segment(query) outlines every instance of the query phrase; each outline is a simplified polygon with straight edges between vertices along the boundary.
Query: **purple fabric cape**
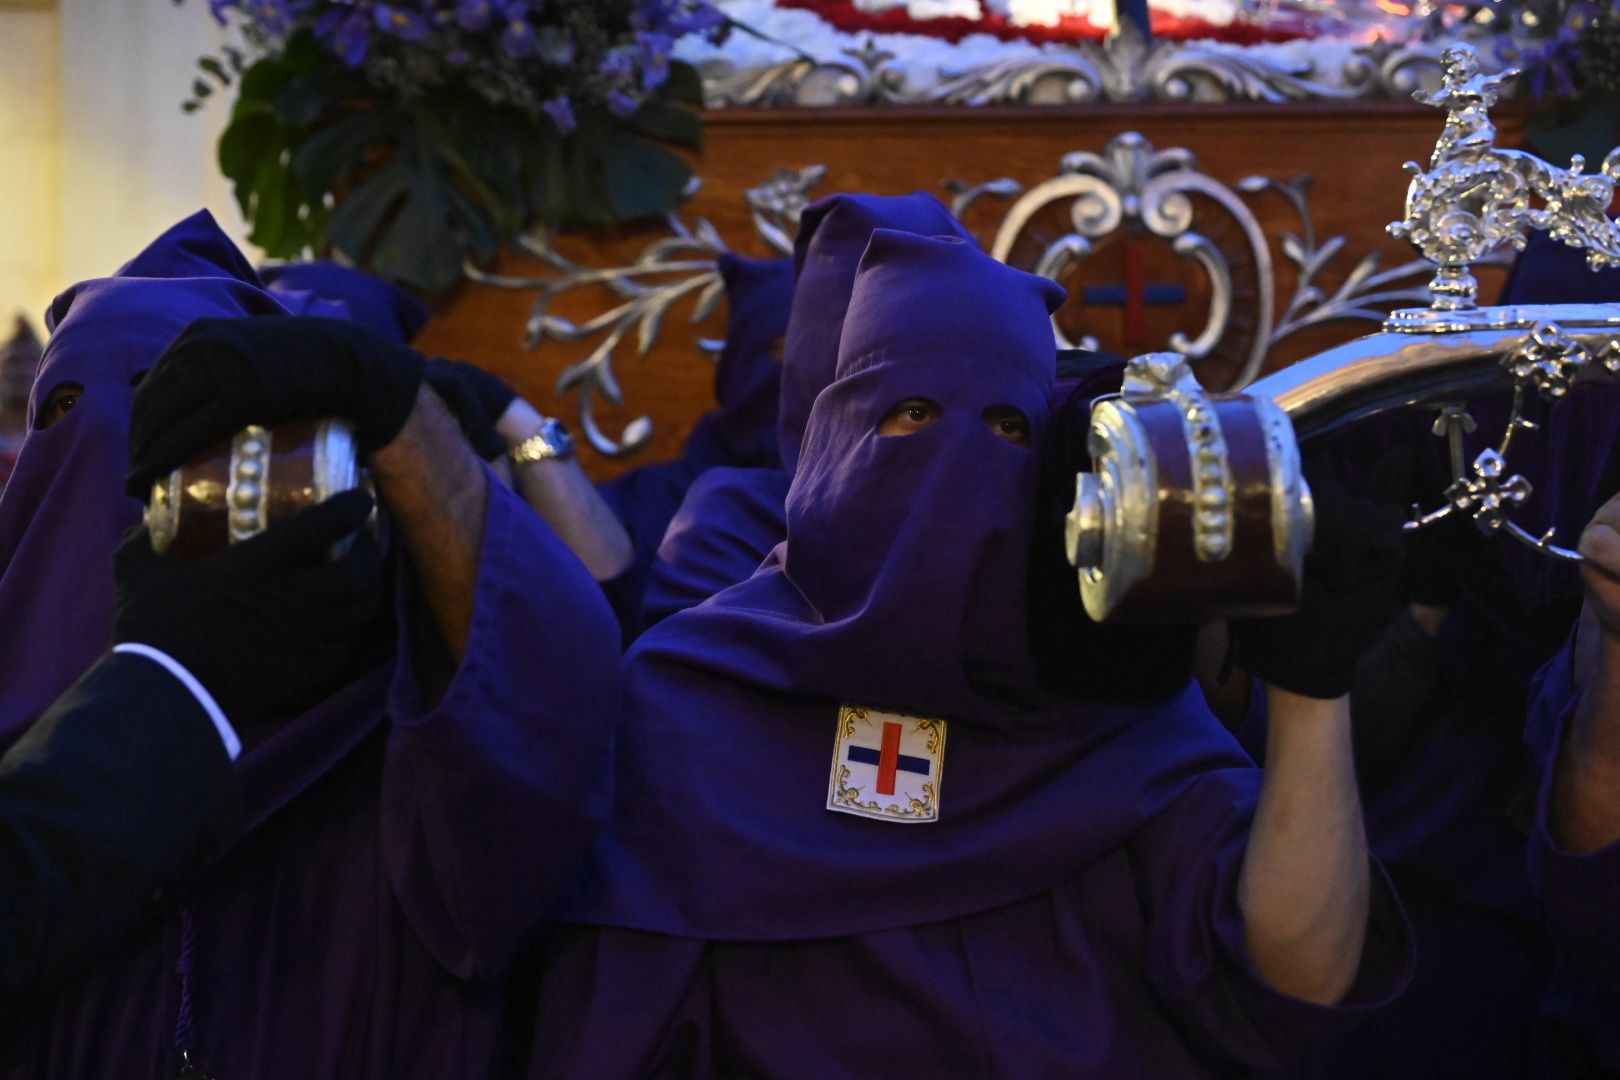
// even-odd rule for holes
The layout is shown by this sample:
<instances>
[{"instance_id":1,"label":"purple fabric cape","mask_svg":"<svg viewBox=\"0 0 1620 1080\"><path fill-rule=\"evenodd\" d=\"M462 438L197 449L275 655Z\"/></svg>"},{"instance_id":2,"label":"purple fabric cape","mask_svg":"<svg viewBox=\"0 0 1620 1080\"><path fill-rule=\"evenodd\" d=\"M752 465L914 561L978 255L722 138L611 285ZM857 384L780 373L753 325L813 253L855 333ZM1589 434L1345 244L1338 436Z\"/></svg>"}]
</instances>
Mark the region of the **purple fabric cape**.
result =
<instances>
[{"instance_id":1,"label":"purple fabric cape","mask_svg":"<svg viewBox=\"0 0 1620 1080\"><path fill-rule=\"evenodd\" d=\"M776 426L780 467L731 471L712 478L691 493L666 523L645 590L641 619L647 627L751 575L786 533L782 503L796 466L812 403L833 378L841 333L857 267L874 229L886 228L919 235L947 235L971 239L956 218L933 196L920 192L902 196L839 194L820 200L804 211L795 243L795 277L780 370L780 390Z\"/></svg>"},{"instance_id":2,"label":"purple fabric cape","mask_svg":"<svg viewBox=\"0 0 1620 1080\"><path fill-rule=\"evenodd\" d=\"M877 230L849 306L836 380L816 400L787 506L787 538L753 577L651 629L626 657L616 817L589 878L590 896L564 917L596 924L557 932L545 957L532 1075L1070 1075L1184 1077L1220 1074L1230 1061L1274 1062L1399 988L1411 947L1387 889L1378 887L1367 959L1349 1008L1327 1010L1284 999L1251 973L1234 887L1260 775L1190 688L1149 706L1034 705L1024 628L1025 565L1035 494L1037 455L990 432L983 411L1012 404L1039 430L1053 382L1049 310L1061 295L1055 286L996 263L964 244ZM915 826L873 821L824 809L839 702L875 703L948 720L939 821ZM942 417L907 437L878 436L876 426L896 403L917 396L939 404Z\"/></svg>"},{"instance_id":3,"label":"purple fabric cape","mask_svg":"<svg viewBox=\"0 0 1620 1080\"><path fill-rule=\"evenodd\" d=\"M669 616L700 603L751 575L786 534L785 500L791 480L781 468L761 469L721 468L709 472L695 480L667 527L649 574L640 616L644 627L654 626Z\"/></svg>"},{"instance_id":4,"label":"purple fabric cape","mask_svg":"<svg viewBox=\"0 0 1620 1080\"><path fill-rule=\"evenodd\" d=\"M699 419L678 459L636 469L598 488L630 536L635 556L630 568L606 586L629 641L639 632L650 569L666 532L692 485L711 470L757 469L779 472L776 427L777 398L782 366L778 358L792 297L792 261L786 258L758 260L727 253L720 257L719 266L729 305L726 338L715 372L715 409Z\"/></svg>"},{"instance_id":5,"label":"purple fabric cape","mask_svg":"<svg viewBox=\"0 0 1620 1080\"><path fill-rule=\"evenodd\" d=\"M421 302L399 287L361 271L331 262L317 261L266 264L258 271L269 291L293 314L339 318L359 323L391 340L407 345L419 333L429 318L429 311Z\"/></svg>"},{"instance_id":6,"label":"purple fabric cape","mask_svg":"<svg viewBox=\"0 0 1620 1080\"><path fill-rule=\"evenodd\" d=\"M0 1078L173 1076L176 1044L187 1040L204 1070L234 1080L302 1075L392 1078L490 1075L498 1038L500 980L519 939L538 923L549 900L572 878L607 811L606 769L616 687L617 633L598 587L566 548L517 496L486 472L490 493L468 651L460 666L416 647L419 601L402 565L397 656L300 718L242 732L247 748L237 767L251 828L248 838L185 897L170 898L163 920L136 935L28 1021L14 1016L0 1026ZM13 687L54 699L47 677L72 680L110 641L112 551L120 530L138 519L138 505L122 496L131 380L195 317L284 311L258 284L252 270L204 213L175 226L114 278L78 286L58 300L48 368L38 401L60 380L85 384L81 403L31 445L29 483L4 496L5 608L9 619L24 573L40 604L8 628L4 660L24 681L5 683L4 707L21 717ZM193 975L185 995L175 967L182 960ZM105 574L101 593L86 587Z\"/></svg>"}]
</instances>

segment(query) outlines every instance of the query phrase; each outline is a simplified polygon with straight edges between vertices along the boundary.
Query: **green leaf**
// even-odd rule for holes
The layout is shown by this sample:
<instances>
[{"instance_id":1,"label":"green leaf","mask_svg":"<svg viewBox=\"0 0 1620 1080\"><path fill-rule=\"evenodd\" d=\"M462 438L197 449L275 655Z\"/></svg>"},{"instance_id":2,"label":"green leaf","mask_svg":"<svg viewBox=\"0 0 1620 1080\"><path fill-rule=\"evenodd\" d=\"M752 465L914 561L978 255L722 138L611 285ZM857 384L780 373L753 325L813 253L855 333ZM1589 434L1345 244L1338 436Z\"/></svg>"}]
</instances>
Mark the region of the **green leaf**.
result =
<instances>
[{"instance_id":1,"label":"green leaf","mask_svg":"<svg viewBox=\"0 0 1620 1080\"><path fill-rule=\"evenodd\" d=\"M567 183L564 194L565 202L560 222L566 225L597 225L609 223L615 218L607 191L606 164L611 133L618 122L603 111L580 111L578 130L567 140L565 164Z\"/></svg>"},{"instance_id":2,"label":"green leaf","mask_svg":"<svg viewBox=\"0 0 1620 1080\"><path fill-rule=\"evenodd\" d=\"M450 223L445 191L418 170L412 170L395 215L381 226L366 264L373 273L410 284L432 292L442 292L455 284L461 276L462 248Z\"/></svg>"},{"instance_id":3,"label":"green leaf","mask_svg":"<svg viewBox=\"0 0 1620 1080\"><path fill-rule=\"evenodd\" d=\"M703 128L701 118L691 110L656 100L648 101L630 120L628 126L632 129L655 139L695 150L701 149Z\"/></svg>"},{"instance_id":4,"label":"green leaf","mask_svg":"<svg viewBox=\"0 0 1620 1080\"><path fill-rule=\"evenodd\" d=\"M238 97L238 107L245 105L273 105L292 75L292 69L280 57L268 57L253 64L242 74Z\"/></svg>"},{"instance_id":5,"label":"green leaf","mask_svg":"<svg viewBox=\"0 0 1620 1080\"><path fill-rule=\"evenodd\" d=\"M514 231L523 223L521 209L525 202L525 146L531 141L538 126L518 116L515 112L473 108L459 111L453 118L453 139L446 147L447 157L482 189L480 193L509 231Z\"/></svg>"},{"instance_id":6,"label":"green leaf","mask_svg":"<svg viewBox=\"0 0 1620 1080\"><path fill-rule=\"evenodd\" d=\"M367 265L373 239L405 193L410 183L410 171L398 156L348 194L335 209L327 226L327 236L333 247L358 265Z\"/></svg>"},{"instance_id":7,"label":"green leaf","mask_svg":"<svg viewBox=\"0 0 1620 1080\"><path fill-rule=\"evenodd\" d=\"M258 112L236 117L223 131L217 149L217 160L223 175L232 182L236 199L244 215L251 217L253 191L265 159L278 162L284 145L280 129L272 114Z\"/></svg>"},{"instance_id":8,"label":"green leaf","mask_svg":"<svg viewBox=\"0 0 1620 1080\"><path fill-rule=\"evenodd\" d=\"M277 157L265 156L253 181L252 228L248 239L274 257L286 257L298 254L300 246L297 241L296 218L299 198L291 177Z\"/></svg>"},{"instance_id":9,"label":"green leaf","mask_svg":"<svg viewBox=\"0 0 1620 1080\"><path fill-rule=\"evenodd\" d=\"M670 65L670 74L659 95L666 100L686 105L700 110L704 104L701 76L695 67L687 63L673 60Z\"/></svg>"},{"instance_id":10,"label":"green leaf","mask_svg":"<svg viewBox=\"0 0 1620 1080\"><path fill-rule=\"evenodd\" d=\"M327 108L330 100L330 85L317 73L299 73L289 79L276 98L276 110L283 124L289 127L302 127L315 122Z\"/></svg>"},{"instance_id":11,"label":"green leaf","mask_svg":"<svg viewBox=\"0 0 1620 1080\"><path fill-rule=\"evenodd\" d=\"M200 100L209 97L213 92L213 88L208 83L201 79L195 79L192 86L192 91L196 99Z\"/></svg>"},{"instance_id":12,"label":"green leaf","mask_svg":"<svg viewBox=\"0 0 1620 1080\"><path fill-rule=\"evenodd\" d=\"M360 108L318 129L302 141L293 154L291 166L307 198L314 202L334 190L342 178L367 159L375 149L397 143L402 132L398 119L381 108Z\"/></svg>"},{"instance_id":13,"label":"green leaf","mask_svg":"<svg viewBox=\"0 0 1620 1080\"><path fill-rule=\"evenodd\" d=\"M198 59L198 66L204 71L215 78L220 84L228 86L232 80L231 75L217 58L210 56L205 56Z\"/></svg>"},{"instance_id":14,"label":"green leaf","mask_svg":"<svg viewBox=\"0 0 1620 1080\"><path fill-rule=\"evenodd\" d=\"M691 169L681 158L655 143L632 135L618 133L610 142L605 164L606 192L615 218L633 219L662 214L674 208L692 174Z\"/></svg>"},{"instance_id":15,"label":"green leaf","mask_svg":"<svg viewBox=\"0 0 1620 1080\"><path fill-rule=\"evenodd\" d=\"M549 131L520 143L525 200L523 218L553 225L567 218L569 182L565 153L561 138Z\"/></svg>"},{"instance_id":16,"label":"green leaf","mask_svg":"<svg viewBox=\"0 0 1620 1080\"><path fill-rule=\"evenodd\" d=\"M472 256L481 262L487 262L497 254L500 244L500 234L480 207L452 185L445 185L444 194L459 235L457 247L463 251L470 249Z\"/></svg>"}]
</instances>

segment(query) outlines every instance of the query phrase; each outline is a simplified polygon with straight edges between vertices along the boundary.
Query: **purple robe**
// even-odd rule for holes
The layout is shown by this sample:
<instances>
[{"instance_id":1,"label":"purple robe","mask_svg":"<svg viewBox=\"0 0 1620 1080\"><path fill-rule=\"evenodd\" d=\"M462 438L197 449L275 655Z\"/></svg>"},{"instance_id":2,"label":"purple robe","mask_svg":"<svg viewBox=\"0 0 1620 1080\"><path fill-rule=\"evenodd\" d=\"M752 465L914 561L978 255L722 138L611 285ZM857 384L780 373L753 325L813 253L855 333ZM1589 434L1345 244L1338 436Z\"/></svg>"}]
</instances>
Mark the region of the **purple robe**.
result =
<instances>
[{"instance_id":1,"label":"purple robe","mask_svg":"<svg viewBox=\"0 0 1620 1080\"><path fill-rule=\"evenodd\" d=\"M775 434L779 448L779 462L759 469L736 469L709 479L700 490L690 491L661 534L645 588L642 620L646 627L749 576L784 536L782 502L796 467L811 407L833 376L840 334L858 263L874 229L883 227L920 235L947 235L971 239L956 218L933 196L920 192L905 196L833 195L805 209L795 243L795 279L785 333Z\"/></svg>"},{"instance_id":2,"label":"purple robe","mask_svg":"<svg viewBox=\"0 0 1620 1080\"><path fill-rule=\"evenodd\" d=\"M361 271L331 261L269 263L258 270L266 287L292 314L337 318L359 323L391 340L407 345L419 333L429 318L428 309L417 299L399 287Z\"/></svg>"},{"instance_id":3,"label":"purple robe","mask_svg":"<svg viewBox=\"0 0 1620 1080\"><path fill-rule=\"evenodd\" d=\"M424 628L409 569L400 564L398 648L393 658L299 718L239 729L246 747L237 767L251 832L234 853L207 871L187 895L163 898L152 921L30 1018L9 1018L0 1038L0 1077L166 1077L178 1074L181 1048L207 1073L232 1080L313 1075L390 1078L493 1075L502 981L513 952L576 870L606 814L608 746L616 691L617 630L595 583L549 528L486 470L489 493L468 648L460 665L452 665ZM94 391L127 385L194 316L222 314L216 294L241 298L239 311L282 310L223 255L230 243L202 215L166 234L142 259L184 261L200 242L218 251L212 276L122 278L82 285L59 301L53 368L86 383L85 399L45 436L66 432L76 453L59 456L38 506L70 505L70 520L41 513L26 536L47 525L68 531L13 556L5 581L21 570L61 591L8 641L37 637L92 656L106 649L111 603L94 626L60 626L53 613L76 609L74 582L90 576L136 508L102 494L122 491L129 401ZM79 532L109 539L91 554L73 540ZM120 400L122 415L92 404Z\"/></svg>"},{"instance_id":4,"label":"purple robe","mask_svg":"<svg viewBox=\"0 0 1620 1080\"><path fill-rule=\"evenodd\" d=\"M775 421L781 369L779 358L792 292L792 262L788 259L757 260L726 253L718 259L729 305L726 339L714 373L716 408L698 421L677 460L637 468L597 489L630 535L634 561L620 576L605 585L629 642L640 632L650 570L668 528L693 484L714 469L780 471Z\"/></svg>"},{"instance_id":5,"label":"purple robe","mask_svg":"<svg viewBox=\"0 0 1620 1080\"><path fill-rule=\"evenodd\" d=\"M1236 888L1261 774L1189 687L1149 704L1101 706L1051 700L1037 690L1026 638L1025 579L1039 464L1034 450L1053 384L1049 311L1063 295L1053 284L996 263L963 242L874 231L845 323L836 378L816 400L786 505L787 538L749 579L665 621L641 638L624 661L615 818L579 888L542 953L531 1076L1212 1076L1285 1059L1387 1001L1402 987L1412 956L1404 918L1379 874L1361 972L1343 1006L1313 1006L1272 990L1249 964ZM830 790L851 781L833 756L841 703L864 703L946 721L935 821L903 822L829 811ZM936 404L938 418L903 438L877 434L894 405L916 397ZM1010 444L987 423L998 407L1017 409L1031 425L1030 445Z\"/></svg>"},{"instance_id":6,"label":"purple robe","mask_svg":"<svg viewBox=\"0 0 1620 1080\"><path fill-rule=\"evenodd\" d=\"M1566 1060L1620 1071L1620 920L1620 840L1590 853L1574 854L1559 847L1548 826L1554 770L1578 698L1574 668L1574 639L1539 672L1524 736L1543 771L1528 854L1531 874L1542 902L1547 932L1559 954L1559 965L1549 986L1543 1011L1549 1023L1567 1037L1552 1048Z\"/></svg>"},{"instance_id":7,"label":"purple robe","mask_svg":"<svg viewBox=\"0 0 1620 1080\"><path fill-rule=\"evenodd\" d=\"M695 480L677 512L669 522L648 579L641 617L645 626L651 627L673 614L696 605L752 574L786 532L784 502L791 478L781 469L729 469L716 469Z\"/></svg>"},{"instance_id":8,"label":"purple robe","mask_svg":"<svg viewBox=\"0 0 1620 1080\"><path fill-rule=\"evenodd\" d=\"M177 1071L174 1046L182 1041L209 1074L240 1080L309 1076L438 1078L492 1076L501 1010L502 976L520 938L535 927L550 899L567 883L607 811L604 780L617 632L589 577L531 510L492 475L469 653L434 702L414 674L433 662L413 655L404 631L399 661L347 688L332 704L384 714L351 748L259 824L243 844L147 932L133 939L55 1002L1 1059L0 1076L168 1076ZM179 962L193 969L189 992L174 974Z\"/></svg>"}]
</instances>

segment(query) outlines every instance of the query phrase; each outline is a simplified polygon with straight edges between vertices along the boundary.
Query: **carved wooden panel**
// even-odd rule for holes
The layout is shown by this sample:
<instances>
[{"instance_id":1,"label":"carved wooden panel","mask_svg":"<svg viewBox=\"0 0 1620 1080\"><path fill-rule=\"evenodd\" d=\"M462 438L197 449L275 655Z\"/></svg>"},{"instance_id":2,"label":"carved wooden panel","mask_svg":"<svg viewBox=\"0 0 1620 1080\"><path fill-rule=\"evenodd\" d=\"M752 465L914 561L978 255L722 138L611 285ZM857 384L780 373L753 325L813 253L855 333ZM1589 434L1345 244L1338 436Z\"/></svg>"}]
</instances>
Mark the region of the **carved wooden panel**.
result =
<instances>
[{"instance_id":1,"label":"carved wooden panel","mask_svg":"<svg viewBox=\"0 0 1620 1080\"><path fill-rule=\"evenodd\" d=\"M704 221L720 243L750 255L770 253L744 196L778 170L823 165L827 171L809 197L843 191L895 193L923 188L950 202L949 180L970 186L1008 177L1026 190L1058 176L1063 158L1076 150L1099 154L1121 133L1136 132L1157 149L1186 148L1201 172L1236 190L1251 175L1279 182L1309 176L1308 203L1315 243L1306 245L1300 211L1278 188L1245 189L1242 197L1268 241L1273 273L1272 328L1284 325L1300 276L1283 234L1318 268L1309 283L1328 301L1353 272L1365 287L1366 255L1378 252L1380 270L1411 261L1412 249L1383 230L1402 213L1406 161L1427 159L1442 121L1434 110L1396 102L1140 107L804 110L728 110L709 114L706 146L698 166L704 185L677 215L701 248ZM1176 332L1191 339L1205 325L1212 300L1210 278L1198 262L1159 236L1123 228L1099 239L1061 278L1074 296L1059 322L1066 336L1094 336L1103 347L1130 353L1163 347ZM599 385L590 406L605 438L617 442L640 416L649 418L653 429L644 449L617 461L583 448L585 467L599 478L673 455L711 398L712 355L699 344L724 334L724 303L697 327L689 321L705 290L697 283L669 305L648 355L637 355L638 326L628 326L610 372L624 404L606 401ZM532 351L524 347L526 328L540 290L467 285L443 307L418 342L424 349L477 362L506 375L540 408L579 426L579 397L556 392L559 377L596 347L601 337L570 343L546 340ZM658 221L648 227L560 238L554 252L577 266L623 267L671 230ZM1369 322L1339 321L1304 327L1278 341L1263 357L1266 371L1368 331ZM625 302L605 285L571 289L548 304L547 313L582 325ZM962 217L988 247L1005 219L1012 199L986 194L971 203ZM557 267L514 253L493 269L497 274L536 279L557 275ZM1503 107L1496 116L1502 145L1513 145L1522 134L1524 110ZM1212 355L1199 375L1215 385L1236 375L1240 359ZM1074 227L1066 211L1050 222L1031 220L1029 246ZM1258 298L1235 295L1231 332L1258 318ZM1215 215L1197 226L1215 242L1237 249ZM1493 297L1501 271L1484 270L1482 296ZM646 277L644 283L678 280L689 269ZM676 253L667 263L689 267L698 261ZM1233 282L1256 279L1239 265ZM1028 262L1014 246L1008 261ZM1136 304L1115 303L1134 290Z\"/></svg>"}]
</instances>

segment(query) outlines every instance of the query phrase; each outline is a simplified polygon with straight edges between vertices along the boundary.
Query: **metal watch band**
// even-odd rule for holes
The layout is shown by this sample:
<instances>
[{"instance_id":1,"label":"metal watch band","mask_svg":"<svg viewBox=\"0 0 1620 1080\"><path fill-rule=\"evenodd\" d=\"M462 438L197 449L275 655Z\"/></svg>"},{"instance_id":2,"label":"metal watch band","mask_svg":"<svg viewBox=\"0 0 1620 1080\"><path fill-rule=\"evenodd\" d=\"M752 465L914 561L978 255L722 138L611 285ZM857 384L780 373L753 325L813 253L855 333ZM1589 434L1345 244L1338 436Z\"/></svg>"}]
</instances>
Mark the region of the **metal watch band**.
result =
<instances>
[{"instance_id":1,"label":"metal watch band","mask_svg":"<svg viewBox=\"0 0 1620 1080\"><path fill-rule=\"evenodd\" d=\"M510 448L509 455L514 464L525 464L554 459L569 459L573 457L574 447L572 438L565 425L555 418L549 418L544 421L539 432Z\"/></svg>"}]
</instances>

